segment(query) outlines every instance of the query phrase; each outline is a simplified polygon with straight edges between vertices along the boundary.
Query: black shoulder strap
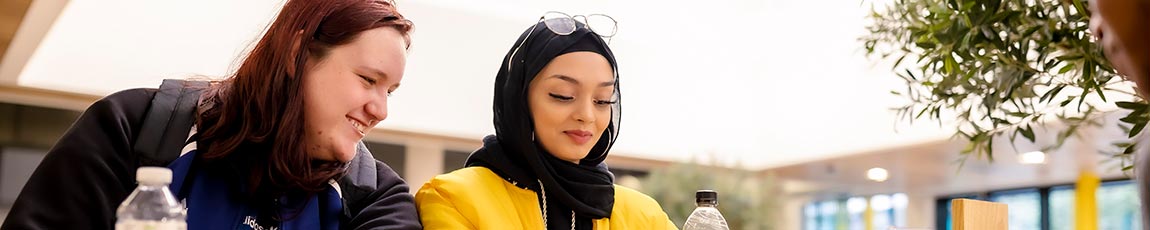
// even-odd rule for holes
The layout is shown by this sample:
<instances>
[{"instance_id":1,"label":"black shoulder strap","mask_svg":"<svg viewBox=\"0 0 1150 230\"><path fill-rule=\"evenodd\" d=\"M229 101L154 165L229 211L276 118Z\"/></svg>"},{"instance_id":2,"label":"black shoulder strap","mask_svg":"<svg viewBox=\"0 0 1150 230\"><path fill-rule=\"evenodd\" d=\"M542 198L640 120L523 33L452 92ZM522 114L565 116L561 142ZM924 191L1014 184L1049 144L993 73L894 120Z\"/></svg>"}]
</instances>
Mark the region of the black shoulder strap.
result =
<instances>
[{"instance_id":1,"label":"black shoulder strap","mask_svg":"<svg viewBox=\"0 0 1150 230\"><path fill-rule=\"evenodd\" d=\"M141 166L165 166L180 155L179 151L183 148L194 121L195 110L201 95L210 85L205 81L192 81L165 79L151 102L140 130L135 140L133 148L138 157Z\"/></svg>"}]
</instances>

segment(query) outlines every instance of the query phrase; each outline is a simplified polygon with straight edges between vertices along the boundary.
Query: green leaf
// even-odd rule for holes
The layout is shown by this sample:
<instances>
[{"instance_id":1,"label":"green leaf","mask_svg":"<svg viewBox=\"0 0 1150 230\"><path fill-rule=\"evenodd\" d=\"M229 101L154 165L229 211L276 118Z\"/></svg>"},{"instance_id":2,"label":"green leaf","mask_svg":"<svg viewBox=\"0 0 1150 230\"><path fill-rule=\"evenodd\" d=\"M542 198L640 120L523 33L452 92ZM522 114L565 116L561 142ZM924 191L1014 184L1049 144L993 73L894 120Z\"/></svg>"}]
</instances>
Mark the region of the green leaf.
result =
<instances>
[{"instance_id":1,"label":"green leaf","mask_svg":"<svg viewBox=\"0 0 1150 230\"><path fill-rule=\"evenodd\" d=\"M972 9L973 7L977 2L975 1L968 1L963 4L961 9L964 11L968 11Z\"/></svg>"},{"instance_id":2,"label":"green leaf","mask_svg":"<svg viewBox=\"0 0 1150 230\"><path fill-rule=\"evenodd\" d=\"M1129 116L1119 119L1120 121L1132 124L1135 124L1135 128L1134 126L1133 129L1138 129L1138 127L1136 126L1146 123L1149 119L1148 119L1144 117L1132 116Z\"/></svg>"},{"instance_id":3,"label":"green leaf","mask_svg":"<svg viewBox=\"0 0 1150 230\"><path fill-rule=\"evenodd\" d=\"M1054 59L1050 59L1052 60L1048 60L1043 67L1043 69L1050 69L1063 61L1061 61ZM1042 57L1040 57L1040 60L1042 60Z\"/></svg>"},{"instance_id":4,"label":"green leaf","mask_svg":"<svg viewBox=\"0 0 1150 230\"><path fill-rule=\"evenodd\" d=\"M924 49L928 50L933 49L937 47L933 40L932 40L930 36L926 35L923 35L918 37L918 38L915 42L918 47Z\"/></svg>"},{"instance_id":5,"label":"green leaf","mask_svg":"<svg viewBox=\"0 0 1150 230\"><path fill-rule=\"evenodd\" d=\"M944 65L945 70L946 74L953 74L957 71L959 67L958 64L953 56L949 54L947 54L944 59L945 60Z\"/></svg>"},{"instance_id":6,"label":"green leaf","mask_svg":"<svg viewBox=\"0 0 1150 230\"><path fill-rule=\"evenodd\" d=\"M1097 93L1100 98L1103 102L1108 102L1108 101L1105 95L1106 95L1103 91L1100 84L1096 84L1095 86L1094 84L1094 89Z\"/></svg>"},{"instance_id":7,"label":"green leaf","mask_svg":"<svg viewBox=\"0 0 1150 230\"><path fill-rule=\"evenodd\" d=\"M902 56L898 58L894 64L893 63L892 70L893 70L899 67L901 62L909 55L902 55ZM909 69L908 72L909 74Z\"/></svg>"},{"instance_id":8,"label":"green leaf","mask_svg":"<svg viewBox=\"0 0 1150 230\"><path fill-rule=\"evenodd\" d=\"M1059 69L1058 74L1064 74L1067 72L1068 72L1076 67L1073 63L1069 64L1068 64Z\"/></svg>"},{"instance_id":9,"label":"green leaf","mask_svg":"<svg viewBox=\"0 0 1150 230\"><path fill-rule=\"evenodd\" d=\"M992 122L994 123L995 127L997 127L997 125L1004 124L1009 124L1011 123L1003 119L999 118L991 117Z\"/></svg>"},{"instance_id":10,"label":"green leaf","mask_svg":"<svg viewBox=\"0 0 1150 230\"><path fill-rule=\"evenodd\" d=\"M1040 102L1045 102L1048 100L1052 100L1055 96L1056 98L1057 94L1067 85L1062 85L1060 84L1053 89L1044 94L1040 99Z\"/></svg>"},{"instance_id":11,"label":"green leaf","mask_svg":"<svg viewBox=\"0 0 1150 230\"><path fill-rule=\"evenodd\" d=\"M1130 110L1146 109L1149 104L1144 104L1133 102L1124 101L1120 101L1115 103L1117 107Z\"/></svg>"},{"instance_id":12,"label":"green leaf","mask_svg":"<svg viewBox=\"0 0 1150 230\"><path fill-rule=\"evenodd\" d=\"M1064 61L1070 61L1079 60L1083 58L1084 56L1080 54L1076 54L1074 55L1068 55L1060 56L1056 57L1056 59Z\"/></svg>"},{"instance_id":13,"label":"green leaf","mask_svg":"<svg viewBox=\"0 0 1150 230\"><path fill-rule=\"evenodd\" d=\"M1089 11L1086 8L1086 7L1081 0L1074 0L1070 2L1072 2L1076 10L1081 14L1089 15Z\"/></svg>"},{"instance_id":14,"label":"green leaf","mask_svg":"<svg viewBox=\"0 0 1150 230\"><path fill-rule=\"evenodd\" d=\"M1117 142L1112 144L1114 147L1121 148L1127 148L1133 145L1133 143L1127 142Z\"/></svg>"},{"instance_id":15,"label":"green leaf","mask_svg":"<svg viewBox=\"0 0 1150 230\"><path fill-rule=\"evenodd\" d=\"M961 152L966 153L973 152L976 147L976 142L968 142Z\"/></svg>"},{"instance_id":16,"label":"green leaf","mask_svg":"<svg viewBox=\"0 0 1150 230\"><path fill-rule=\"evenodd\" d=\"M1022 37L1027 38L1034 34L1037 31L1043 27L1041 26L1031 26L1025 31L1021 34Z\"/></svg>"},{"instance_id":17,"label":"green leaf","mask_svg":"<svg viewBox=\"0 0 1150 230\"><path fill-rule=\"evenodd\" d=\"M1078 103L1077 107L1079 111L1081 111L1082 105L1090 91L1089 89L1084 89L1080 96L1078 98Z\"/></svg>"},{"instance_id":18,"label":"green leaf","mask_svg":"<svg viewBox=\"0 0 1150 230\"><path fill-rule=\"evenodd\" d=\"M997 22L1002 21L1006 19L1021 13L1016 11L1005 11L997 14L985 21L988 22Z\"/></svg>"},{"instance_id":19,"label":"green leaf","mask_svg":"<svg viewBox=\"0 0 1150 230\"><path fill-rule=\"evenodd\" d=\"M925 107L916 114L914 118L917 119L921 118L922 115L927 112L930 108L931 107Z\"/></svg>"},{"instance_id":20,"label":"green leaf","mask_svg":"<svg viewBox=\"0 0 1150 230\"><path fill-rule=\"evenodd\" d=\"M985 144L986 150L986 154L988 161L993 163L994 162L993 149L993 139L988 139L986 145Z\"/></svg>"},{"instance_id":21,"label":"green leaf","mask_svg":"<svg viewBox=\"0 0 1150 230\"><path fill-rule=\"evenodd\" d=\"M1032 143L1035 142L1035 135L1032 128L1028 125L1023 129L1020 129L1022 135L1032 142Z\"/></svg>"},{"instance_id":22,"label":"green leaf","mask_svg":"<svg viewBox=\"0 0 1150 230\"><path fill-rule=\"evenodd\" d=\"M1144 120L1143 122L1138 123L1133 126L1128 134L1128 138L1132 138L1140 134L1147 124Z\"/></svg>"}]
</instances>

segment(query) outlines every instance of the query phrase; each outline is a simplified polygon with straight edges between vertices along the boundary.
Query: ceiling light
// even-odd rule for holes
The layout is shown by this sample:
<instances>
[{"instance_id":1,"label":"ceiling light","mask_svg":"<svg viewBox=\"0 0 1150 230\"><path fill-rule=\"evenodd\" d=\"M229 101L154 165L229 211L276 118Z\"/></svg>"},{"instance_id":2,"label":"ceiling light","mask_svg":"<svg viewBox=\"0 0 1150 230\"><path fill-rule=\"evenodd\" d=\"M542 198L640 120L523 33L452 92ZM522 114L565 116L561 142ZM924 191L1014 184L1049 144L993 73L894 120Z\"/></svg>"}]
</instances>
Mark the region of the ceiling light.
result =
<instances>
[{"instance_id":1,"label":"ceiling light","mask_svg":"<svg viewBox=\"0 0 1150 230\"><path fill-rule=\"evenodd\" d=\"M1031 151L1033 152L1028 152L1020 154L1019 158L1019 162L1023 164L1044 164L1046 159L1046 154L1041 151Z\"/></svg>"},{"instance_id":2,"label":"ceiling light","mask_svg":"<svg viewBox=\"0 0 1150 230\"><path fill-rule=\"evenodd\" d=\"M889 175L887 170L886 169L875 167L877 168L872 168L867 171L867 178L874 181L881 182L887 180Z\"/></svg>"}]
</instances>

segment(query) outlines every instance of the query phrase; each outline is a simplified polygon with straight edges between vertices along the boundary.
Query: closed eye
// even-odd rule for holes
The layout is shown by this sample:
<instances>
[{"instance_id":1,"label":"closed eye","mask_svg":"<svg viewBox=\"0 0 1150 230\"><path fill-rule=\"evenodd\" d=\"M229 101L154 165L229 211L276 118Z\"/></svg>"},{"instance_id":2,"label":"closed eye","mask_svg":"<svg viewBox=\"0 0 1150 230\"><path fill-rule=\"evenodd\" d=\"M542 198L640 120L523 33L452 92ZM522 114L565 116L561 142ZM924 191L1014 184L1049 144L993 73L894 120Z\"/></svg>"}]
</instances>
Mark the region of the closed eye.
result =
<instances>
[{"instance_id":1,"label":"closed eye","mask_svg":"<svg viewBox=\"0 0 1150 230\"><path fill-rule=\"evenodd\" d=\"M599 100L595 100L595 104L600 105L613 105L619 102L617 101Z\"/></svg>"},{"instance_id":2,"label":"closed eye","mask_svg":"<svg viewBox=\"0 0 1150 230\"><path fill-rule=\"evenodd\" d=\"M357 75L362 79L364 80L370 85L375 85L377 82L378 81L372 78L361 75Z\"/></svg>"},{"instance_id":3,"label":"closed eye","mask_svg":"<svg viewBox=\"0 0 1150 230\"><path fill-rule=\"evenodd\" d=\"M570 101L571 101L575 98L573 97L560 95L552 93L548 93L549 96L560 101L565 101L563 102Z\"/></svg>"}]
</instances>

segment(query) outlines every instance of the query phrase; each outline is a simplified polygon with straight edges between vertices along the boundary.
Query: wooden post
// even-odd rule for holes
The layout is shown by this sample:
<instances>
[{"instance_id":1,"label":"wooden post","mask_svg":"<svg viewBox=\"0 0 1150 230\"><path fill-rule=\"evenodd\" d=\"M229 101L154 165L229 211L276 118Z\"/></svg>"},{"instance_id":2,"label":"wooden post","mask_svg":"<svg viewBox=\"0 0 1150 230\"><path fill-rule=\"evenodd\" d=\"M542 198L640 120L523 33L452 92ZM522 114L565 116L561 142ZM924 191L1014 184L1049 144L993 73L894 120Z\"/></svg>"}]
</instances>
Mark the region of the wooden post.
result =
<instances>
[{"instance_id":1,"label":"wooden post","mask_svg":"<svg viewBox=\"0 0 1150 230\"><path fill-rule=\"evenodd\" d=\"M968 199L954 199L951 206L952 208L951 212L953 224L953 230L1008 230L1008 208L1006 204Z\"/></svg>"}]
</instances>

